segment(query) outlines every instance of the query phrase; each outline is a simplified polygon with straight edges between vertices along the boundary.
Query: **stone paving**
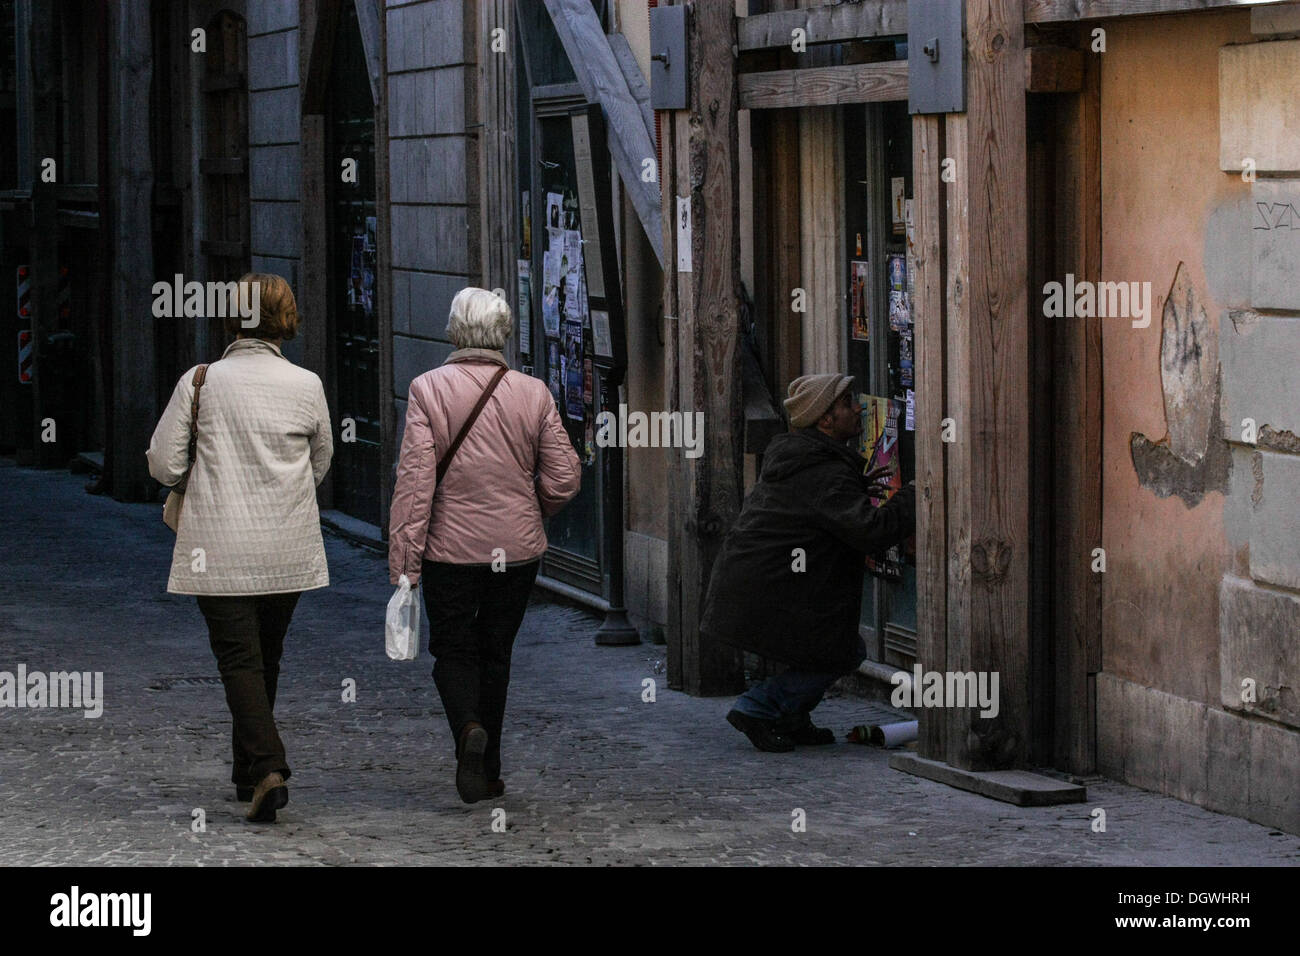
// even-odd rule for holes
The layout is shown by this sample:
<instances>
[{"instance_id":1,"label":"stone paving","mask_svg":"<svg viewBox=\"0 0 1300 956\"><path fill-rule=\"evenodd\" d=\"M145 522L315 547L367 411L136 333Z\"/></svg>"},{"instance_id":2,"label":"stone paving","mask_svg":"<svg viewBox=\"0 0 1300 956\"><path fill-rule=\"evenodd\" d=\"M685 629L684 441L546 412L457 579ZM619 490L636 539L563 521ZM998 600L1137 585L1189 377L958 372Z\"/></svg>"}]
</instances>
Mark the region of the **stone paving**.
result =
<instances>
[{"instance_id":1,"label":"stone paving","mask_svg":"<svg viewBox=\"0 0 1300 956\"><path fill-rule=\"evenodd\" d=\"M661 647L599 648L591 640L599 621L587 612L535 596L517 641L505 740L505 797L469 807L454 794L451 743L430 675L431 658L400 664L384 657L382 619L391 592L381 556L327 537L332 587L303 596L287 641L277 714L293 770L291 801L274 827L246 824L228 781L228 714L195 600L164 592L172 538L160 521L160 505L127 505L83 493L80 477L18 468L0 460L0 504L6 519L0 546L0 671L103 671L105 710L97 720L72 710L0 709L0 864L758 864L1300 864L1300 838L1111 781L1089 780L1087 804L1023 810L891 770L884 751L846 743L781 755L759 753L722 720L730 700L693 698L667 689ZM835 696L817 710L817 720L841 733L882 713L879 707L856 697ZM1092 833L1090 810L1106 809L1107 832ZM642 679L657 679L657 701L642 702ZM792 832L792 813L805 811L807 832ZM193 810L204 810L206 832L192 831ZM342 701L346 679L356 681L356 702Z\"/></svg>"}]
</instances>

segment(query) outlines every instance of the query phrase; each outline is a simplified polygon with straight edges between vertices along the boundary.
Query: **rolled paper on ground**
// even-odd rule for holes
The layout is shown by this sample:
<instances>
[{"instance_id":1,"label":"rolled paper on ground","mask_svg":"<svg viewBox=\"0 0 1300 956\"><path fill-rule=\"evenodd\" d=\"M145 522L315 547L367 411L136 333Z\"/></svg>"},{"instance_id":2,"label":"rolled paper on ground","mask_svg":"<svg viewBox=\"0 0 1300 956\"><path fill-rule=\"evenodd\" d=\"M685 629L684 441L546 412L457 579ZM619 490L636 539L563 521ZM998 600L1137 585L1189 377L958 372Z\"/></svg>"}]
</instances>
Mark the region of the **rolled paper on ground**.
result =
<instances>
[{"instance_id":1,"label":"rolled paper on ground","mask_svg":"<svg viewBox=\"0 0 1300 956\"><path fill-rule=\"evenodd\" d=\"M918 739L918 721L912 720L871 726L869 730L870 734L870 742L874 745L884 747L898 747Z\"/></svg>"}]
</instances>

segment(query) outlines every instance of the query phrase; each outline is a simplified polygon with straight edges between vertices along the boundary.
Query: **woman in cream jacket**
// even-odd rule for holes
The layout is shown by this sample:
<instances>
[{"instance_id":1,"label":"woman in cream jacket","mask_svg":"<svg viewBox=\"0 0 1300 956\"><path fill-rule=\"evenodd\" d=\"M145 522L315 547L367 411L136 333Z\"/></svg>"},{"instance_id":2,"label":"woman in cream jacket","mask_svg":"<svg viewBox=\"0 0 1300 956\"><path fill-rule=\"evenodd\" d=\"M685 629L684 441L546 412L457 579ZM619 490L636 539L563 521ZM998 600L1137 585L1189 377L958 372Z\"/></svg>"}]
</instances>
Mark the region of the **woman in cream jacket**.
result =
<instances>
[{"instance_id":1,"label":"woman in cream jacket","mask_svg":"<svg viewBox=\"0 0 1300 956\"><path fill-rule=\"evenodd\" d=\"M199 393L197 448L179 523L168 585L169 593L195 595L206 621L233 722L233 778L238 799L251 801L248 820L273 823L277 809L285 805L290 771L273 716L283 639L301 592L329 585L315 490L328 470L333 448L329 414L320 378L283 357L279 343L296 335L298 315L293 294L283 277L249 273L239 283L256 283L261 292L253 328L243 328L236 308L225 323L236 339L208 369ZM151 475L165 486L177 485L186 472L195 368L183 375L154 433L147 454Z\"/></svg>"}]
</instances>

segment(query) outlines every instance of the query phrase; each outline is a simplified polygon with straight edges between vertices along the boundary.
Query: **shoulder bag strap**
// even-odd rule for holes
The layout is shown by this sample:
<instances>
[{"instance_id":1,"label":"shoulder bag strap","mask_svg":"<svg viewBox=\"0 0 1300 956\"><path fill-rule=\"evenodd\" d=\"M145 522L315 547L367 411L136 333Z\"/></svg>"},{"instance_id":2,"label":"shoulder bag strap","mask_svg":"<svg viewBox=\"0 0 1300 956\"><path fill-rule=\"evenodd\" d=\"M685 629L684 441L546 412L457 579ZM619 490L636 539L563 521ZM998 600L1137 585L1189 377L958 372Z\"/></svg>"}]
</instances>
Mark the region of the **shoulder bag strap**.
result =
<instances>
[{"instance_id":1,"label":"shoulder bag strap","mask_svg":"<svg viewBox=\"0 0 1300 956\"><path fill-rule=\"evenodd\" d=\"M192 402L186 472L178 484L178 488L182 490L186 488L191 470L196 459L197 443L198 419L200 404L200 391L205 380L208 364L201 364L196 369L193 380L194 393Z\"/></svg>"},{"instance_id":2,"label":"shoulder bag strap","mask_svg":"<svg viewBox=\"0 0 1300 956\"><path fill-rule=\"evenodd\" d=\"M437 484L441 484L444 476L461 444L497 386L508 370L508 367L500 367L485 388L467 419L445 454L438 463L436 473Z\"/></svg>"}]
</instances>

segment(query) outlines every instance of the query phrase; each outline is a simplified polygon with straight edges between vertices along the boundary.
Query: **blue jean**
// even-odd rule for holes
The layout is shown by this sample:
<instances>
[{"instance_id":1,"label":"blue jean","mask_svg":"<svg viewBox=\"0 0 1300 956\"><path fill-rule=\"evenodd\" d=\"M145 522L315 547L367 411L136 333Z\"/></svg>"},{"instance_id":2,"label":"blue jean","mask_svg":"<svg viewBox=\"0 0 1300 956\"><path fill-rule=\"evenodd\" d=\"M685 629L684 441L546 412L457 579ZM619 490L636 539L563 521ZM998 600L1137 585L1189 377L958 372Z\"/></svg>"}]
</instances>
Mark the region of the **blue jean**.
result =
<instances>
[{"instance_id":1,"label":"blue jean","mask_svg":"<svg viewBox=\"0 0 1300 956\"><path fill-rule=\"evenodd\" d=\"M815 673L789 670L756 684L736 700L734 709L754 718L773 721L790 719L809 712L820 703L826 691L838 678L840 674Z\"/></svg>"}]
</instances>

